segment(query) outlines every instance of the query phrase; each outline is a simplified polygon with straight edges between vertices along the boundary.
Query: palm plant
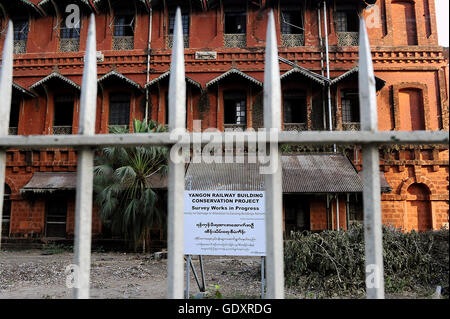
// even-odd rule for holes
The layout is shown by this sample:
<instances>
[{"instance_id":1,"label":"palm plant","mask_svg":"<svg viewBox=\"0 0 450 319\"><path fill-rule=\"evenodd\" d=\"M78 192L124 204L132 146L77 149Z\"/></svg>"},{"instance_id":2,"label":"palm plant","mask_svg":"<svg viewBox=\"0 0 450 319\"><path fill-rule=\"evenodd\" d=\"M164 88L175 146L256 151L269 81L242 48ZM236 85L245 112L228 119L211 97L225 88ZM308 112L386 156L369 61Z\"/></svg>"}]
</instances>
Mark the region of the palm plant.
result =
<instances>
[{"instance_id":1,"label":"palm plant","mask_svg":"<svg viewBox=\"0 0 450 319\"><path fill-rule=\"evenodd\" d=\"M110 224L112 233L120 233L133 244L135 251L141 243L144 251L149 248L150 231L156 222L160 226L165 226L164 201L158 193L152 189L149 183L149 178L156 174L164 176L167 172L168 151L166 147L147 146L131 147L113 147L103 148L95 160L94 175L94 186L95 202L99 208L100 215L103 223ZM146 123L134 119L134 133L146 133L165 132L167 128L153 121ZM111 133L129 133L123 128L113 128Z\"/></svg>"}]
</instances>

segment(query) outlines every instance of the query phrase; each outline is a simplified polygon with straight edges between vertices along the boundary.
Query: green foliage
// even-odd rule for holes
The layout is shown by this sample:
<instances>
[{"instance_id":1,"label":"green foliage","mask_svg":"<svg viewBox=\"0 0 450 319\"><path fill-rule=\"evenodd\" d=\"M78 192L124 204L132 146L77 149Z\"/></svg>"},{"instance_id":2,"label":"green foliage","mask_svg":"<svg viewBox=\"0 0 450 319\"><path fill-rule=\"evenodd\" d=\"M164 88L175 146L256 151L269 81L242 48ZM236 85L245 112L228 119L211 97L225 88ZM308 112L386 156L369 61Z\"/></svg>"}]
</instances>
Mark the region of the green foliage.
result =
<instances>
[{"instance_id":1,"label":"green foliage","mask_svg":"<svg viewBox=\"0 0 450 319\"><path fill-rule=\"evenodd\" d=\"M73 246L63 245L65 244L59 244L51 243L49 244L45 244L43 247L43 251L44 253L49 255L65 253L66 252L73 252Z\"/></svg>"},{"instance_id":2,"label":"green foliage","mask_svg":"<svg viewBox=\"0 0 450 319\"><path fill-rule=\"evenodd\" d=\"M213 299L221 299L223 298L222 294L219 289L221 288L220 285L216 284L215 285L211 284L207 285L209 286L208 291L212 298Z\"/></svg>"},{"instance_id":3,"label":"green foliage","mask_svg":"<svg viewBox=\"0 0 450 319\"><path fill-rule=\"evenodd\" d=\"M149 177L155 174L165 175L167 173L168 151L167 147L143 146L136 147L107 147L102 149L99 156L95 158L94 177L94 186L95 202L99 208L101 217L103 223L110 226L113 233L123 234L125 238L133 243L135 250L142 243L144 251L150 236L150 230L154 223L164 225L165 219L164 210L160 207L165 207L162 200L155 191L150 188ZM166 131L165 127L153 121L146 123L134 119L134 133L157 133ZM127 133L123 128L113 128L111 132L122 134Z\"/></svg>"},{"instance_id":4,"label":"green foliage","mask_svg":"<svg viewBox=\"0 0 450 319\"><path fill-rule=\"evenodd\" d=\"M285 265L286 285L304 292L313 291L323 297L332 297L352 294L363 295L365 291L364 229L360 224L347 231L324 231L320 233L291 233L292 240L285 241ZM383 248L385 287L387 293L399 293L418 288L427 288L438 285L449 287L449 243L448 230L420 233L415 232L405 233L393 228L383 227Z\"/></svg>"}]
</instances>

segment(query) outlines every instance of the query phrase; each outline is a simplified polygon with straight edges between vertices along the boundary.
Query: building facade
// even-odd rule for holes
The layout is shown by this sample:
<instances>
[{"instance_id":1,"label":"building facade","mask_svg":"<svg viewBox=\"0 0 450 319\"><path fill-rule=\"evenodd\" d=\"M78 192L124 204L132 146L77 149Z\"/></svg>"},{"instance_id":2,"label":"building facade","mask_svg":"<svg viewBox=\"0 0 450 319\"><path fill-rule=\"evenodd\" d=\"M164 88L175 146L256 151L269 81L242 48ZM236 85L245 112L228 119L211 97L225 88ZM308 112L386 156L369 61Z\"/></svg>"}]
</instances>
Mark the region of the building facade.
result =
<instances>
[{"instance_id":1,"label":"building facade","mask_svg":"<svg viewBox=\"0 0 450 319\"><path fill-rule=\"evenodd\" d=\"M222 131L263 127L263 104L264 52L268 10L274 10L278 38L282 87L283 130L359 130L358 65L358 32L360 14L366 18L371 44L377 84L379 130L449 130L448 99L448 63L438 42L434 0L382 0L372 1L350 0L192 0L188 1L152 0L0 0L0 50L3 43L8 18L14 22L14 85L9 134L29 135L44 134L76 134L78 130L79 100L89 15L95 13L97 30L98 85L96 134L107 134L113 125L131 128L133 119L150 118L166 124L168 120L168 86L175 8L181 6L185 49L187 92L187 127L189 131L216 128ZM74 173L76 169L76 152L71 148L32 150L8 149L2 236L12 238L70 238L74 232ZM449 226L449 153L446 145L393 147L380 149L380 168L383 177L382 212L383 223L404 229L424 231ZM358 192L319 191L284 193L285 230L315 230L347 228L350 222L362 219L361 196ZM361 153L357 145L337 149L350 160L357 172L362 170ZM283 149L287 154L331 153L329 144L310 149L300 146ZM93 235L102 237L101 221L94 208ZM81 23L72 25L79 13Z\"/></svg>"}]
</instances>

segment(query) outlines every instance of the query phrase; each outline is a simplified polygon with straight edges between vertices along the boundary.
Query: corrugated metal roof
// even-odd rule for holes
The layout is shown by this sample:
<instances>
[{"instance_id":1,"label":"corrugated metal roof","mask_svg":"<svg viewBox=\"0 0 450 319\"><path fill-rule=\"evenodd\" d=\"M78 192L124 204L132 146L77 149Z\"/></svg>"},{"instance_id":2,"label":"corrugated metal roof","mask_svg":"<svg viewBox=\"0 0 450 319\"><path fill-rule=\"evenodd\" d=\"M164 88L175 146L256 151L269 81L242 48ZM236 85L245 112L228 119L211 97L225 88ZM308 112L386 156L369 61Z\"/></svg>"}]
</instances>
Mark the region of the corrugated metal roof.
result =
<instances>
[{"instance_id":1,"label":"corrugated metal roof","mask_svg":"<svg viewBox=\"0 0 450 319\"><path fill-rule=\"evenodd\" d=\"M283 193L360 193L363 189L361 178L347 157L337 154L329 154L311 155L302 155L282 156L283 178ZM236 190L251 191L264 191L264 175L259 174L259 163L250 163L213 163L209 164L203 163L190 163L186 171L185 184L185 190L222 190L232 191ZM36 172L28 184L21 189L21 194L28 193L39 194L61 191L75 190L77 178L75 172ZM149 180L151 187L157 189L167 188L167 175L154 174ZM380 173L381 192L389 192L391 189L385 178L384 173Z\"/></svg>"},{"instance_id":2,"label":"corrugated metal roof","mask_svg":"<svg viewBox=\"0 0 450 319\"><path fill-rule=\"evenodd\" d=\"M385 172L380 172L380 184L381 192L384 193L390 193L392 192L392 188L388 182L384 173ZM361 171L358 173L362 181L362 172L364 171Z\"/></svg>"},{"instance_id":3,"label":"corrugated metal roof","mask_svg":"<svg viewBox=\"0 0 450 319\"><path fill-rule=\"evenodd\" d=\"M282 156L283 174L283 192L288 193L351 193L362 192L363 188L361 180L352 164L345 156L336 154L322 154L320 155L308 155Z\"/></svg>"},{"instance_id":4,"label":"corrugated metal roof","mask_svg":"<svg viewBox=\"0 0 450 319\"><path fill-rule=\"evenodd\" d=\"M362 192L363 188L361 180L353 166L347 158L343 155L331 154L309 155L282 156L283 176L283 193L357 193ZM247 163L242 164L232 163L228 164L226 163L220 164L190 163L186 173L186 190L264 190L264 176L259 174L259 164Z\"/></svg>"},{"instance_id":5,"label":"corrugated metal roof","mask_svg":"<svg viewBox=\"0 0 450 319\"><path fill-rule=\"evenodd\" d=\"M52 193L57 191L61 191L76 190L77 176L75 172L35 172L32 177L28 184L27 184L20 190L21 194L30 193L36 194L47 193Z\"/></svg>"},{"instance_id":6,"label":"corrugated metal roof","mask_svg":"<svg viewBox=\"0 0 450 319\"><path fill-rule=\"evenodd\" d=\"M264 177L259 174L259 165L252 163L225 163L219 164L213 163L209 164L203 163L190 163L186 173L185 182L185 189L190 190L264 190Z\"/></svg>"}]
</instances>

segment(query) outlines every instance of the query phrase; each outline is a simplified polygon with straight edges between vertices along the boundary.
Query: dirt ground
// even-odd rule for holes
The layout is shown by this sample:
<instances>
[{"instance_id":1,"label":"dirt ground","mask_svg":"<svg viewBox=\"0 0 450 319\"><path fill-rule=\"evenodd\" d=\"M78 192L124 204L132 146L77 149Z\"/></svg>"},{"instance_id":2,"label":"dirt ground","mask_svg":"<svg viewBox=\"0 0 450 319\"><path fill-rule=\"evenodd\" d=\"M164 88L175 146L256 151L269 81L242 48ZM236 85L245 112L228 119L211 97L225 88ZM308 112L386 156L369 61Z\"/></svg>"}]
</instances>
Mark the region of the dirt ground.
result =
<instances>
[{"instance_id":1,"label":"dirt ground","mask_svg":"<svg viewBox=\"0 0 450 319\"><path fill-rule=\"evenodd\" d=\"M157 299L162 298L167 298L167 259L156 260L150 255L127 253L92 253L91 260L91 298L130 298L134 299L143 298ZM43 250L32 250L28 251L0 251L0 299L59 299L72 298L72 289L67 288L65 268L73 263L73 253L67 252L56 253L48 255ZM205 274L207 295L213 297L217 290L225 298L260 298L261 290L260 268L261 264L261 258L239 257L212 257L204 256L203 261ZM190 276L190 293L192 297L199 293L199 289L191 271ZM193 260L197 273L200 274L198 258ZM287 291L288 296L292 298L299 298L295 293Z\"/></svg>"},{"instance_id":2,"label":"dirt ground","mask_svg":"<svg viewBox=\"0 0 450 319\"><path fill-rule=\"evenodd\" d=\"M91 258L91 298L110 299L121 299L125 298L136 299L154 299L167 298L167 259L155 260L151 254L117 253L103 253L93 252ZM72 289L66 287L66 267L73 264L73 253L64 251L53 253L41 250L30 250L28 251L0 251L0 299L61 299L72 298ZM218 291L222 298L236 298L259 299L261 295L261 278L260 273L261 259L256 257L220 257L204 256L203 260L205 273L207 298L213 298ZM200 292L191 271L190 276L190 296L194 297ZM286 288L285 298L314 298L309 295L303 295ZM401 296L386 296L390 298L428 298L424 296L415 296L410 294ZM200 274L198 258L193 260L197 273Z\"/></svg>"}]
</instances>

